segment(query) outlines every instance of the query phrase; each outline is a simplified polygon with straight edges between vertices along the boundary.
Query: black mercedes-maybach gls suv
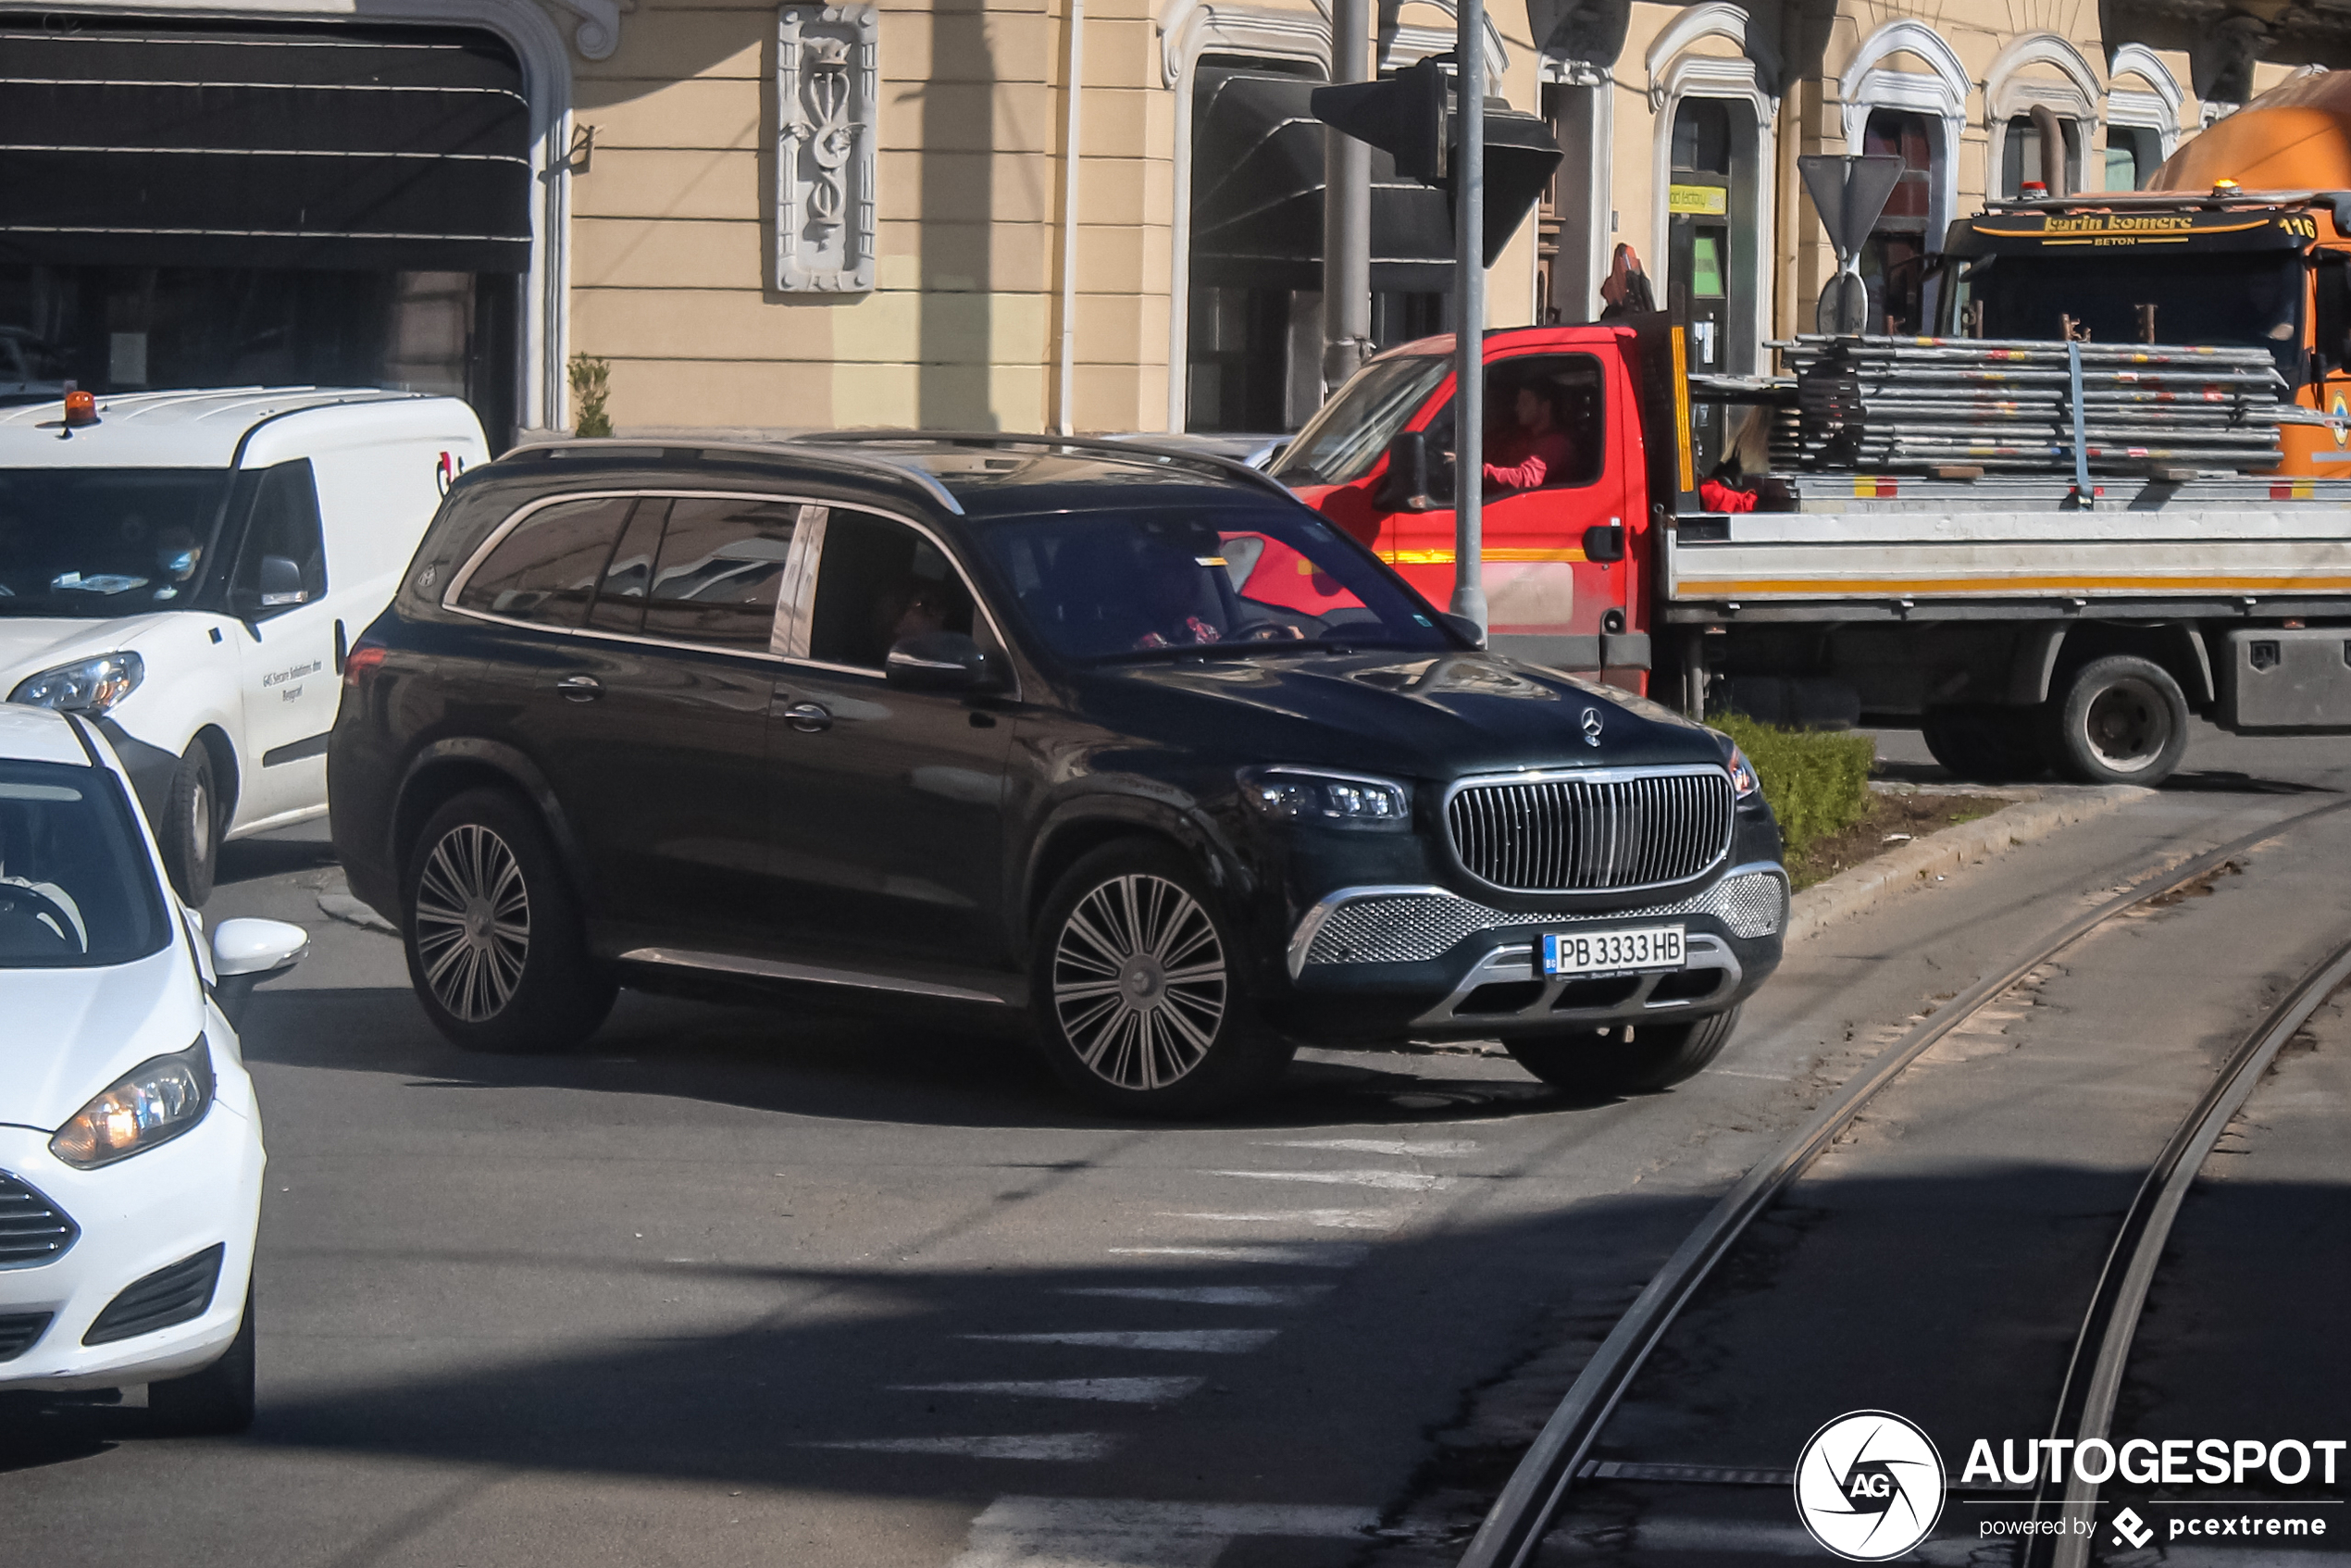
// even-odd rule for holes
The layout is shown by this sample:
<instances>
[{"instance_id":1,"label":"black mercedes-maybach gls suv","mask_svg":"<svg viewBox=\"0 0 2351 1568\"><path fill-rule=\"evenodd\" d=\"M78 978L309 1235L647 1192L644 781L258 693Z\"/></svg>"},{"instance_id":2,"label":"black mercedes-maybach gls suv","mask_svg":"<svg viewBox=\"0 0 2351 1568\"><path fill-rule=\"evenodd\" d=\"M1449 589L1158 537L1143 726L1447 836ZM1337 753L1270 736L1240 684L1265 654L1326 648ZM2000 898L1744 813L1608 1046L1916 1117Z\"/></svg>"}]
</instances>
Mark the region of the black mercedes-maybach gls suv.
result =
<instances>
[{"instance_id":1,"label":"black mercedes-maybach gls suv","mask_svg":"<svg viewBox=\"0 0 2351 1568\"><path fill-rule=\"evenodd\" d=\"M1725 737L1623 691L1488 653L1364 548L1259 475L1211 457L1041 438L896 436L748 445L581 442L521 449L456 481L388 610L350 652L330 761L334 838L355 891L401 927L417 995L437 1027L466 1048L561 1050L591 1035L620 986L715 979L1023 1021L1064 1081L1098 1104L1126 1112L1199 1114L1275 1080L1297 1046L1496 1038L1540 1078L1592 1092L1663 1088L1702 1068L1779 958L1788 895L1777 829L1748 765Z\"/></svg>"}]
</instances>

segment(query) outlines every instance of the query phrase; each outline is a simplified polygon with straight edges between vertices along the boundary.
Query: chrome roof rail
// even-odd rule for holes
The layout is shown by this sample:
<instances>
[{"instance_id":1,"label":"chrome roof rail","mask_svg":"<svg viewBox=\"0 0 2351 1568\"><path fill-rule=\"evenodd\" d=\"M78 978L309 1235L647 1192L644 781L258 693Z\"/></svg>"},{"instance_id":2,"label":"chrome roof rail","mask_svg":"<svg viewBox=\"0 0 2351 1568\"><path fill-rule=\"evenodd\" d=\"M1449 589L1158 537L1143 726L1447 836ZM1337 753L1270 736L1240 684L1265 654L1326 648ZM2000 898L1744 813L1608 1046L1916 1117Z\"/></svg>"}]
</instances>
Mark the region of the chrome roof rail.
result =
<instances>
[{"instance_id":1,"label":"chrome roof rail","mask_svg":"<svg viewBox=\"0 0 2351 1568\"><path fill-rule=\"evenodd\" d=\"M687 452L750 454L781 460L809 457L864 474L897 479L919 489L942 508L956 516L965 515L963 505L937 477L917 465L862 452L825 450L814 451L803 438L782 439L771 443L702 439L615 438L574 438L520 445L501 455L500 463L520 458L554 458L566 454L593 454L630 451Z\"/></svg>"},{"instance_id":2,"label":"chrome roof rail","mask_svg":"<svg viewBox=\"0 0 2351 1568\"><path fill-rule=\"evenodd\" d=\"M816 432L792 438L798 445L852 446L866 442L932 442L950 445L987 447L1035 447L1067 450L1188 467L1220 478L1237 479L1297 502L1296 495L1268 474L1226 456L1155 446L1142 441L1005 432L871 429Z\"/></svg>"}]
</instances>

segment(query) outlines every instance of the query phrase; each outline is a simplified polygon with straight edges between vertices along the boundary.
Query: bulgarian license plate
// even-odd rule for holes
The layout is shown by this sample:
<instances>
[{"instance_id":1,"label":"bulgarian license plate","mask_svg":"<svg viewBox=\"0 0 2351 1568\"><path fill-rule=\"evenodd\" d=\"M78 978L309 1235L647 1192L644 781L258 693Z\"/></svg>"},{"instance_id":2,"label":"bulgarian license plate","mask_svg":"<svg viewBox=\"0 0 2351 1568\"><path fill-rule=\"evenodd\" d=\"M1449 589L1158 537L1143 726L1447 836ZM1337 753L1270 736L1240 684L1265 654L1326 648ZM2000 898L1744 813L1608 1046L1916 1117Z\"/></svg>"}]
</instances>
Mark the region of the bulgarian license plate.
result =
<instances>
[{"instance_id":1,"label":"bulgarian license plate","mask_svg":"<svg viewBox=\"0 0 2351 1568\"><path fill-rule=\"evenodd\" d=\"M1542 940L1543 973L1548 976L1615 973L1682 967L1685 961L1685 927L1675 925L1573 934L1547 933Z\"/></svg>"}]
</instances>

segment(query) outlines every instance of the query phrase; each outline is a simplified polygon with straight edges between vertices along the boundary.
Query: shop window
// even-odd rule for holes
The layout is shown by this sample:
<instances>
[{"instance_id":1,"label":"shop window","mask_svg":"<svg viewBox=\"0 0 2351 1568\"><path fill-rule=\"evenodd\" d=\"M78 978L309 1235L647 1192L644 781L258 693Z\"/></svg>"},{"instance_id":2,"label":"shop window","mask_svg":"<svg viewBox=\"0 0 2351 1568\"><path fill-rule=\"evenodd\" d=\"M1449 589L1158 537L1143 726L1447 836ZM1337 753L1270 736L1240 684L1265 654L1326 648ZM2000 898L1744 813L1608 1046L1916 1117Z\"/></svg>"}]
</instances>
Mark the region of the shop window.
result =
<instances>
[{"instance_id":1,"label":"shop window","mask_svg":"<svg viewBox=\"0 0 2351 1568\"><path fill-rule=\"evenodd\" d=\"M2028 116L2019 115L2009 119L2002 140L1999 196L2011 200L2021 196L2024 182L2044 180L2041 133ZM2060 168L2065 170L2068 185L2072 184L2076 171L2074 155L2076 131L2060 119L2066 144L2060 155Z\"/></svg>"}]
</instances>

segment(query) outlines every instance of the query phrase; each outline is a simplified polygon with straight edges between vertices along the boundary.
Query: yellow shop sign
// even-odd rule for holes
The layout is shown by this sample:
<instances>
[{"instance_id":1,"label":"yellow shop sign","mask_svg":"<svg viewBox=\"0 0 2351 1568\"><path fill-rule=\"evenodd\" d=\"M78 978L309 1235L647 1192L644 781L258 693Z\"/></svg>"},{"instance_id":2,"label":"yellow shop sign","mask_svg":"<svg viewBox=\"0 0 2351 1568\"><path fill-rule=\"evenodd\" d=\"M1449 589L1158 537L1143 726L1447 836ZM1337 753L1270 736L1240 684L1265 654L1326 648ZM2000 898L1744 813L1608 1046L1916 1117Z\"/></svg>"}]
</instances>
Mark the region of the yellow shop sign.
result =
<instances>
[{"instance_id":1,"label":"yellow shop sign","mask_svg":"<svg viewBox=\"0 0 2351 1568\"><path fill-rule=\"evenodd\" d=\"M1669 188L1669 212L1675 214L1722 216L1727 211L1727 192L1723 186L1671 184Z\"/></svg>"}]
</instances>

